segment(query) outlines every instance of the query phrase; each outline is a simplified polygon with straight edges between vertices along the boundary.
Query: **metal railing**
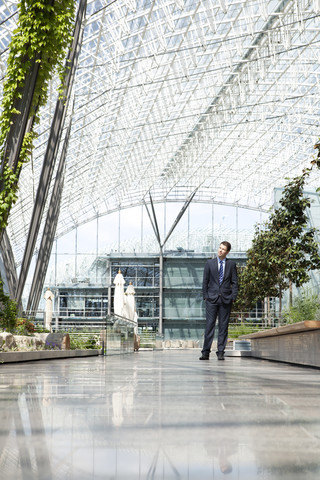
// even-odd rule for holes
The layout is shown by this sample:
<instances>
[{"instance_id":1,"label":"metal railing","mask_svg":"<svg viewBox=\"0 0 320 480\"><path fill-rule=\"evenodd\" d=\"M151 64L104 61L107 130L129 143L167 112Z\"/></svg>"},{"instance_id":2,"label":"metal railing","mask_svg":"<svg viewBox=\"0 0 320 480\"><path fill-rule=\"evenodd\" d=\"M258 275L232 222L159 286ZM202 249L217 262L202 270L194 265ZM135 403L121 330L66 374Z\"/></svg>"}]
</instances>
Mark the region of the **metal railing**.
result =
<instances>
[{"instance_id":1,"label":"metal railing","mask_svg":"<svg viewBox=\"0 0 320 480\"><path fill-rule=\"evenodd\" d=\"M52 315L52 331L55 332L61 331L68 332L72 340L76 343L82 344L86 343L91 344L95 343L102 351L106 355L111 355L125 353L132 353L137 349L135 341L139 334L140 340L139 349L154 349L161 348L171 342L176 342L179 340L175 333L170 339L164 329L164 335L160 335L156 330L156 321L153 330L141 326L138 328L136 323L125 318L115 315L105 315L99 318L83 318L61 317L59 312L54 311ZM236 312L232 314L229 325L229 340L237 339L239 336L279 326L285 323L281 318L273 315L256 317ZM175 319L176 330L182 331L181 342L192 341L194 346L201 345L203 339L202 336L205 326L205 318L200 318L196 321L192 321L193 328L196 326L194 333L188 332L188 320L184 319ZM43 328L45 323L45 311L37 311L33 318L36 325ZM170 322L171 320L164 319L164 326L166 329L166 321ZM181 325L177 330L177 323Z\"/></svg>"},{"instance_id":2,"label":"metal railing","mask_svg":"<svg viewBox=\"0 0 320 480\"><path fill-rule=\"evenodd\" d=\"M79 315L65 316L59 311L53 310L52 315L51 328L53 332L64 331L84 331L82 330L98 331L101 329L105 329L106 325L106 312L105 310L101 312L101 315L96 315L92 316L88 314L84 315L84 311ZM28 318L34 322L38 326L44 328L45 326L45 322L46 314L44 310L38 310L37 312L28 312Z\"/></svg>"}]
</instances>

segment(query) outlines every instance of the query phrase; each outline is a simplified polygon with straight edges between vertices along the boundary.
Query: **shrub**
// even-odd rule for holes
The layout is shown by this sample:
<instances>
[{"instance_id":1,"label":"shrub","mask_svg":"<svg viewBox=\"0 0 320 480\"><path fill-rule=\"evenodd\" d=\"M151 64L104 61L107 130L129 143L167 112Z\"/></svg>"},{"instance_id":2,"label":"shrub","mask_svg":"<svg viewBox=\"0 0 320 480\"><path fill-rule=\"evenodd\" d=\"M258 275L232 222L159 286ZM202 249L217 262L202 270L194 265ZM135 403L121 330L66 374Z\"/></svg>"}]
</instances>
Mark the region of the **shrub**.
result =
<instances>
[{"instance_id":1,"label":"shrub","mask_svg":"<svg viewBox=\"0 0 320 480\"><path fill-rule=\"evenodd\" d=\"M50 333L50 330L49 330L45 328L41 325L35 324L35 332L38 333Z\"/></svg>"},{"instance_id":2,"label":"shrub","mask_svg":"<svg viewBox=\"0 0 320 480\"><path fill-rule=\"evenodd\" d=\"M94 349L98 348L96 340L94 336L92 334L87 340L85 344L85 348L88 349Z\"/></svg>"},{"instance_id":3,"label":"shrub","mask_svg":"<svg viewBox=\"0 0 320 480\"><path fill-rule=\"evenodd\" d=\"M16 327L17 315L17 306L16 302L12 300L7 295L1 295L0 312L0 328L9 332L13 333Z\"/></svg>"},{"instance_id":4,"label":"shrub","mask_svg":"<svg viewBox=\"0 0 320 480\"><path fill-rule=\"evenodd\" d=\"M70 334L70 347L72 350L75 349L83 349L81 350L88 349L95 349L100 348L97 343L95 338L93 334L88 337L81 336L81 334Z\"/></svg>"},{"instance_id":5,"label":"shrub","mask_svg":"<svg viewBox=\"0 0 320 480\"><path fill-rule=\"evenodd\" d=\"M34 323L29 320L30 319L22 318L18 318L16 322L16 326L15 333L18 335L29 335L34 333L35 332L35 328Z\"/></svg>"},{"instance_id":6,"label":"shrub","mask_svg":"<svg viewBox=\"0 0 320 480\"><path fill-rule=\"evenodd\" d=\"M73 335L70 335L70 348L71 350L80 349L84 349L84 342L82 338L77 337Z\"/></svg>"},{"instance_id":7,"label":"shrub","mask_svg":"<svg viewBox=\"0 0 320 480\"><path fill-rule=\"evenodd\" d=\"M309 320L320 320L320 302L317 294L310 293L308 290L303 290L300 296L295 298L292 306L285 309L283 313L283 317L286 323L294 323Z\"/></svg>"},{"instance_id":8,"label":"shrub","mask_svg":"<svg viewBox=\"0 0 320 480\"><path fill-rule=\"evenodd\" d=\"M241 325L230 325L228 331L228 337L232 339L237 339L240 335L245 335L256 332L260 330L260 328L255 326L247 325L239 324Z\"/></svg>"}]
</instances>

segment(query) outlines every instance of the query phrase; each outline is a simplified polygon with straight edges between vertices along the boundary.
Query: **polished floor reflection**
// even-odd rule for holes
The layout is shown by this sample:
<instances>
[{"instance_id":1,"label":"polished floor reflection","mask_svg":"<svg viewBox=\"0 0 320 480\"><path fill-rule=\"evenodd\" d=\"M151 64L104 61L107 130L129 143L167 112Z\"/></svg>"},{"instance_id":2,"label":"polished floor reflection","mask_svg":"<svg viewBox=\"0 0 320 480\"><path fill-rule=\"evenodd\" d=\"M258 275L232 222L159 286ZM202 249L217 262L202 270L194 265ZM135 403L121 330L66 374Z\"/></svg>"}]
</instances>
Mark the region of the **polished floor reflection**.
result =
<instances>
[{"instance_id":1,"label":"polished floor reflection","mask_svg":"<svg viewBox=\"0 0 320 480\"><path fill-rule=\"evenodd\" d=\"M0 479L76 480L89 479L223 479L320 479L320 370L239 357L227 357L223 363L213 358L208 362L199 362L199 350L174 351L140 352L124 356L96 357L0 365Z\"/></svg>"}]
</instances>

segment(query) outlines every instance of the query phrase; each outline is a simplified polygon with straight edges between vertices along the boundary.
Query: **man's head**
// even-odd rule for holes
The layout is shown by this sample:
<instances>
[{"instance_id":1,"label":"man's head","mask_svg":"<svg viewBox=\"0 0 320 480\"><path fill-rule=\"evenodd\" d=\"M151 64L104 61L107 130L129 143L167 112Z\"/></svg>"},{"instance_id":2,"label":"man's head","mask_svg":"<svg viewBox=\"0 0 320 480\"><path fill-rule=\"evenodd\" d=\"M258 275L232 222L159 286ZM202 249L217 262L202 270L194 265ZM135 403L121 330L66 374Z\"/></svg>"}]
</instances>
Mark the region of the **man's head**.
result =
<instances>
[{"instance_id":1,"label":"man's head","mask_svg":"<svg viewBox=\"0 0 320 480\"><path fill-rule=\"evenodd\" d=\"M229 252L230 252L231 248L231 244L229 242L225 241L224 241L220 243L218 250L218 258L219 256L220 260L224 260Z\"/></svg>"}]
</instances>

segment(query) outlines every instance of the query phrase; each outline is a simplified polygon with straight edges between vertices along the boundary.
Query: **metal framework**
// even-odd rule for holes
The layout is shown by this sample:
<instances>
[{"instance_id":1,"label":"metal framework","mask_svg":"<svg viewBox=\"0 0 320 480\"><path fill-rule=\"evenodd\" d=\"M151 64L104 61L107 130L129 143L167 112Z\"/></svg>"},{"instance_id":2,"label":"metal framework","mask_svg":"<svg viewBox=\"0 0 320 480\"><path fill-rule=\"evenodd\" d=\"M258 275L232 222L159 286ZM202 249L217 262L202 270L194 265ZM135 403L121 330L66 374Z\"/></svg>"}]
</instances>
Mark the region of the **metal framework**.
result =
<instances>
[{"instance_id":1,"label":"metal framework","mask_svg":"<svg viewBox=\"0 0 320 480\"><path fill-rule=\"evenodd\" d=\"M57 237L90 219L115 210L148 202L150 191L154 202L184 201L196 190L193 202L214 202L266 209L272 205L272 188L284 186L286 178L299 175L312 159L313 147L319 136L320 84L320 0L88 0L82 43L67 113L66 124L72 123L66 159L64 185L56 233ZM42 120L32 161L23 168L20 178L19 200L12 210L8 231L17 265L22 260L43 162L57 99L56 83L53 79L48 105L40 111ZM16 19L16 2L1 0L0 5L0 72L5 73L7 47ZM317 171L311 176L309 187L318 187L319 175Z\"/></svg>"},{"instance_id":2,"label":"metal framework","mask_svg":"<svg viewBox=\"0 0 320 480\"><path fill-rule=\"evenodd\" d=\"M9 239L6 231L4 231L0 241L0 248L5 271L8 289L10 296L14 299L16 291L16 286L18 281L14 257Z\"/></svg>"},{"instance_id":3,"label":"metal framework","mask_svg":"<svg viewBox=\"0 0 320 480\"><path fill-rule=\"evenodd\" d=\"M64 146L58 167L53 190L47 216L39 251L38 254L32 282L27 305L27 312L35 312L38 306L49 262L57 224L59 216L60 206L63 189L65 165L65 158L69 137L69 128L65 139ZM21 288L20 299L23 291ZM20 276L19 281L22 280Z\"/></svg>"},{"instance_id":4,"label":"metal framework","mask_svg":"<svg viewBox=\"0 0 320 480\"><path fill-rule=\"evenodd\" d=\"M44 159L30 224L18 283L17 287L16 300L20 301L22 295L38 236L45 206L53 174L55 167L57 154L64 124L67 108L72 87L73 80L82 37L82 26L86 4L86 0L80 0L74 32L72 45L69 52L67 62L68 68L64 82L64 87L63 98L59 98L57 101L46 152ZM52 218L52 206L50 203L47 218L51 218L50 222L46 221L45 230L47 229L46 237L49 238L50 227L55 230L58 218ZM63 179L59 179L59 171L62 175L64 168L59 166L56 175L55 184L59 182L63 186ZM44 255L43 249L48 250L48 244L44 245L42 241L40 249L39 258ZM49 250L50 255L54 238L52 238ZM66 152L63 152L63 165L65 161ZM62 189L59 195L59 205L62 193ZM69 139L70 127L68 130L68 141ZM59 209L55 212L58 216ZM52 187L54 193L56 187Z\"/></svg>"}]
</instances>

